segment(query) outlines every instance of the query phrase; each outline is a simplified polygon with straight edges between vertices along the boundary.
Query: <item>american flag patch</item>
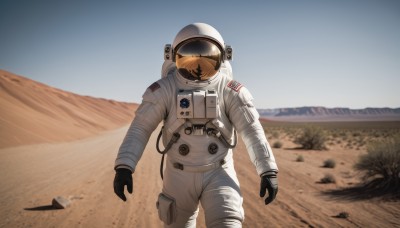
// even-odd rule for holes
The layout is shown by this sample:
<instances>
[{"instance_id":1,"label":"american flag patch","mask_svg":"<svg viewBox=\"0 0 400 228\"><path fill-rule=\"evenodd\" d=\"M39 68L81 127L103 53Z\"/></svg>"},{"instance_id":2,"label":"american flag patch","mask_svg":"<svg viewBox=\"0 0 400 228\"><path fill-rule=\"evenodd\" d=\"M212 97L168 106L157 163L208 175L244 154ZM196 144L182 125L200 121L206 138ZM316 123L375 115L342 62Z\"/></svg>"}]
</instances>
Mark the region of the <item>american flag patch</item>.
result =
<instances>
[{"instance_id":1,"label":"american flag patch","mask_svg":"<svg viewBox=\"0 0 400 228\"><path fill-rule=\"evenodd\" d=\"M227 87L232 89L233 90L237 92L239 92L239 91L243 86L242 84L234 80L230 81L227 85Z\"/></svg>"},{"instance_id":2,"label":"american flag patch","mask_svg":"<svg viewBox=\"0 0 400 228\"><path fill-rule=\"evenodd\" d=\"M152 92L153 92L160 88L160 85L156 82L155 82L148 87Z\"/></svg>"}]
</instances>

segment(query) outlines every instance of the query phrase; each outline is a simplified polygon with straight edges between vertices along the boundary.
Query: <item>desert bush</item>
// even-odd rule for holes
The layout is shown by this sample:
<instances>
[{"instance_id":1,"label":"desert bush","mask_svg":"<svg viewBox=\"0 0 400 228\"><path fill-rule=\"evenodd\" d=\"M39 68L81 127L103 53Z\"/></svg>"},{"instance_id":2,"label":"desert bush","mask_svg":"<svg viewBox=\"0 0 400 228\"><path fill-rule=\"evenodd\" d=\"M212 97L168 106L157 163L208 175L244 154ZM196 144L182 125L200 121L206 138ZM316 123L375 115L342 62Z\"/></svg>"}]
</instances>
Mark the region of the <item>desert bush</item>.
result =
<instances>
[{"instance_id":1,"label":"desert bush","mask_svg":"<svg viewBox=\"0 0 400 228\"><path fill-rule=\"evenodd\" d=\"M367 146L367 154L360 156L358 162L354 166L355 169L364 172L364 181L374 187L377 187L383 190L387 190L396 192L400 192L400 135L381 141L377 141L372 143Z\"/></svg>"},{"instance_id":2,"label":"desert bush","mask_svg":"<svg viewBox=\"0 0 400 228\"><path fill-rule=\"evenodd\" d=\"M304 162L304 157L302 155L298 155L296 159L297 162Z\"/></svg>"},{"instance_id":3,"label":"desert bush","mask_svg":"<svg viewBox=\"0 0 400 228\"><path fill-rule=\"evenodd\" d=\"M324 161L323 167L328 168L334 168L336 164L335 160L332 159L328 159Z\"/></svg>"},{"instance_id":4,"label":"desert bush","mask_svg":"<svg viewBox=\"0 0 400 228\"><path fill-rule=\"evenodd\" d=\"M348 136L347 132L341 132L340 134L340 138L344 141L348 140Z\"/></svg>"},{"instance_id":5,"label":"desert bush","mask_svg":"<svg viewBox=\"0 0 400 228\"><path fill-rule=\"evenodd\" d=\"M346 219L350 216L348 212L340 212L339 214L334 217L339 218L341 218Z\"/></svg>"},{"instance_id":6,"label":"desert bush","mask_svg":"<svg viewBox=\"0 0 400 228\"><path fill-rule=\"evenodd\" d=\"M335 177L331 174L324 174L326 175L322 178L321 178L320 182L323 183L336 183L336 181Z\"/></svg>"},{"instance_id":7,"label":"desert bush","mask_svg":"<svg viewBox=\"0 0 400 228\"><path fill-rule=\"evenodd\" d=\"M365 145L366 143L364 139L360 139L358 142L358 146L360 146L360 147Z\"/></svg>"},{"instance_id":8,"label":"desert bush","mask_svg":"<svg viewBox=\"0 0 400 228\"><path fill-rule=\"evenodd\" d=\"M281 148L283 145L283 143L279 141L277 141L273 143L273 148Z\"/></svg>"},{"instance_id":9,"label":"desert bush","mask_svg":"<svg viewBox=\"0 0 400 228\"><path fill-rule=\"evenodd\" d=\"M372 136L376 138L382 137L381 136L382 133L379 131L375 130L372 132Z\"/></svg>"},{"instance_id":10,"label":"desert bush","mask_svg":"<svg viewBox=\"0 0 400 228\"><path fill-rule=\"evenodd\" d=\"M318 127L313 126L309 126L304 128L302 133L296 138L294 142L301 145L303 149L308 149L321 150L326 149L325 145L326 139L326 137L322 129Z\"/></svg>"},{"instance_id":11,"label":"desert bush","mask_svg":"<svg viewBox=\"0 0 400 228\"><path fill-rule=\"evenodd\" d=\"M278 137L279 139L279 134L280 136L279 132L275 131L273 132L272 133L272 137L277 139Z\"/></svg>"}]
</instances>

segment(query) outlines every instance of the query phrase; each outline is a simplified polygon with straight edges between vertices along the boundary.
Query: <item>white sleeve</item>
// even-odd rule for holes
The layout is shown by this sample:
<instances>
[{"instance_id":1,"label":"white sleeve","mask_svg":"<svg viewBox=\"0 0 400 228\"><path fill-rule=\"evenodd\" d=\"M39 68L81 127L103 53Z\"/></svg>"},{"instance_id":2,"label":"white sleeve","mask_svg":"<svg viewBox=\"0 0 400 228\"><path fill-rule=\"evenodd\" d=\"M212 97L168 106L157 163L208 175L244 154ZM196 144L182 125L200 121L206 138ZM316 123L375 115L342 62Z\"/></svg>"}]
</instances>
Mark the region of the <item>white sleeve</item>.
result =
<instances>
[{"instance_id":1,"label":"white sleeve","mask_svg":"<svg viewBox=\"0 0 400 228\"><path fill-rule=\"evenodd\" d=\"M229 104L227 107L228 114L231 121L238 132L239 132L246 147L251 160L256 168L258 175L260 175L266 172L278 172L278 168L271 148L265 136L263 128L259 120L259 114L252 102L253 98L250 93L245 87L241 87L239 91L231 91L229 98L230 98Z\"/></svg>"},{"instance_id":2,"label":"white sleeve","mask_svg":"<svg viewBox=\"0 0 400 228\"><path fill-rule=\"evenodd\" d=\"M158 124L162 121L166 112L163 104L160 99L158 99L161 94L160 91L153 91L150 86L143 95L143 99L141 104L136 111L134 120L133 120L123 141L119 149L117 157L115 163L115 168L121 167L129 167L133 173L137 164L141 157L149 139L153 131L157 128Z\"/></svg>"}]
</instances>

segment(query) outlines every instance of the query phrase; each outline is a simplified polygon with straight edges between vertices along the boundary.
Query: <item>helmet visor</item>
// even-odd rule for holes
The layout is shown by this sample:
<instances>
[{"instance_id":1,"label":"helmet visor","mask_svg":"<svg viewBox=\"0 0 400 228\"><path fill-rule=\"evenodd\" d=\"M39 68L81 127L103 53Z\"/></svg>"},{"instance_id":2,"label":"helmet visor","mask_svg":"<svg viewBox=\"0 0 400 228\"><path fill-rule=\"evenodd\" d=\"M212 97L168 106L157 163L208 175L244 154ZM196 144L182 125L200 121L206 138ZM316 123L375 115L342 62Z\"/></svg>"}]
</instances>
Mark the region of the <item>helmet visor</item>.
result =
<instances>
[{"instance_id":1,"label":"helmet visor","mask_svg":"<svg viewBox=\"0 0 400 228\"><path fill-rule=\"evenodd\" d=\"M190 39L178 45L175 51L175 60L177 68L180 74L187 79L195 81L196 80L200 80L202 81L207 80L215 75L218 71L221 65L222 59L222 53L221 49L217 43L211 40L203 38L193 38L195 39Z\"/></svg>"}]
</instances>

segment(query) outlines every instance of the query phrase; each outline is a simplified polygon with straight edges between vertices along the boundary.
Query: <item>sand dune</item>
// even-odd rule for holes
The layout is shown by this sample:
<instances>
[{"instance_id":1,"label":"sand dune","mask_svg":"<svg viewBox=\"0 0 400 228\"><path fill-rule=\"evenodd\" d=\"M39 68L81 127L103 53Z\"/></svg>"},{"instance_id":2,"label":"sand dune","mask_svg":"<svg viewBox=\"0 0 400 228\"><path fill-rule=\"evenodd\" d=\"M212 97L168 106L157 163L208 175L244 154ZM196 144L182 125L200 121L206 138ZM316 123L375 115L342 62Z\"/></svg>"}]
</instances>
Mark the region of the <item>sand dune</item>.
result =
<instances>
[{"instance_id":1,"label":"sand dune","mask_svg":"<svg viewBox=\"0 0 400 228\"><path fill-rule=\"evenodd\" d=\"M115 129L124 125L131 121L134 114L134 109L138 106L135 104L117 102L105 99L82 96L51 87L24 77L0 70L0 148L19 145L23 145L46 142L56 142L74 140L97 134L100 131Z\"/></svg>"},{"instance_id":2,"label":"sand dune","mask_svg":"<svg viewBox=\"0 0 400 228\"><path fill-rule=\"evenodd\" d=\"M38 83L2 72L1 81L1 133L2 147L8 147L0 150L0 227L161 227L155 204L156 198L162 187L162 183L159 173L160 156L155 149L155 139L158 132L154 132L134 175L134 192L125 203L114 195L112 184L114 176L113 163L128 126L116 128L130 118L133 106L105 100L84 97L49 88ZM240 140L234 154L235 164L244 199L245 218L244 227L400 227L400 204L396 201L390 202L377 199L365 200L354 197L341 197L324 194L326 191L354 185L360 180L351 167L358 155L365 152L332 147L329 151L302 151L289 149L295 147L288 141L283 142L286 148L273 150L280 169L279 178L279 191L276 201L266 207L258 195L260 179L257 175L243 144ZM50 207L51 201L54 196L63 196L72 200L71 206L63 210L55 210ZM333 173L337 180L336 184L318 184L325 173ZM321 167L322 162L329 158L334 158L338 164L336 168L327 170ZM341 212L348 212L351 216L347 219L335 218ZM204 227L204 215L201 211L198 221L198 227ZM20 126L13 130L12 136L2 132L12 126ZM294 162L299 152L303 155L306 162ZM101 112L105 110L117 118L111 118Z\"/></svg>"}]
</instances>

